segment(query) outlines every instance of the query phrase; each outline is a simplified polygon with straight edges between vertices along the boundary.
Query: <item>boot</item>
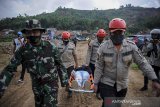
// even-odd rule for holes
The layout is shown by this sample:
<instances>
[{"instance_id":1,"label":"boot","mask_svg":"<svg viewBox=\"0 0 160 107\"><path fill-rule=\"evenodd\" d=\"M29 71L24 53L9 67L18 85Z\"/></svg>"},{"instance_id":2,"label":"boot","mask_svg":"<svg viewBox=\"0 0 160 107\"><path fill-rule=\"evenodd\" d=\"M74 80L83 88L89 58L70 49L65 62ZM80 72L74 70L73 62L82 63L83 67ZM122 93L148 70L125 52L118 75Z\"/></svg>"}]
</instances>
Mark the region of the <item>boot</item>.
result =
<instances>
[{"instance_id":1,"label":"boot","mask_svg":"<svg viewBox=\"0 0 160 107\"><path fill-rule=\"evenodd\" d=\"M140 91L144 91L148 90L148 86L145 86L141 88Z\"/></svg>"},{"instance_id":2,"label":"boot","mask_svg":"<svg viewBox=\"0 0 160 107\"><path fill-rule=\"evenodd\" d=\"M100 95L100 93L96 93L96 95L97 99L101 100L102 99Z\"/></svg>"}]
</instances>

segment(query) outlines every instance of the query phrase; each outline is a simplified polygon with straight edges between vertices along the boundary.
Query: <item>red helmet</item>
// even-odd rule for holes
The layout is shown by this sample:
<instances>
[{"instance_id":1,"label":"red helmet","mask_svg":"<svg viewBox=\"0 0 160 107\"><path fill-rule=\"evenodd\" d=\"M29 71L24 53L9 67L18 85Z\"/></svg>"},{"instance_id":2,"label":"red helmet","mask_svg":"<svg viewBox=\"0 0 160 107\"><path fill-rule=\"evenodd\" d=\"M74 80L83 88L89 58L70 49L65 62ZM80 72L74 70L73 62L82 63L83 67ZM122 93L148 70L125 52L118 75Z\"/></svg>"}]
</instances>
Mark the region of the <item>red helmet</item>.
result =
<instances>
[{"instance_id":1,"label":"red helmet","mask_svg":"<svg viewBox=\"0 0 160 107\"><path fill-rule=\"evenodd\" d=\"M70 37L70 33L66 31L65 30L62 34L62 39L69 39Z\"/></svg>"},{"instance_id":2,"label":"red helmet","mask_svg":"<svg viewBox=\"0 0 160 107\"><path fill-rule=\"evenodd\" d=\"M109 24L109 28L110 32L115 32L113 31L120 30L125 31L126 29L126 23L123 19L117 18L115 18L111 20Z\"/></svg>"},{"instance_id":3,"label":"red helmet","mask_svg":"<svg viewBox=\"0 0 160 107\"><path fill-rule=\"evenodd\" d=\"M99 37L105 37L107 35L105 30L103 29L99 29L96 35Z\"/></svg>"}]
</instances>

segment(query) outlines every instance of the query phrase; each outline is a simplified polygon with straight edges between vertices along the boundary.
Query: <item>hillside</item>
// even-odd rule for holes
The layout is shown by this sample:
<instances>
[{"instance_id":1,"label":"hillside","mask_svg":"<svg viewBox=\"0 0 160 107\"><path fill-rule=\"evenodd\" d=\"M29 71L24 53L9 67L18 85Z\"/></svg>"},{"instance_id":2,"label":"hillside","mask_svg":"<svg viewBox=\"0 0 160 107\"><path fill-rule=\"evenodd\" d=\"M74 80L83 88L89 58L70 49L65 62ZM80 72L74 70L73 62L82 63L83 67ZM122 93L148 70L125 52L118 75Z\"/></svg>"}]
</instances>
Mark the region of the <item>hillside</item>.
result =
<instances>
[{"instance_id":1,"label":"hillside","mask_svg":"<svg viewBox=\"0 0 160 107\"><path fill-rule=\"evenodd\" d=\"M91 30L95 30L98 28L103 28L107 29L109 21L113 18L118 17L125 19L127 23L128 28L128 32L133 33L135 33L141 31L145 31L154 28L159 28L160 26L160 8L152 8L132 7L122 7L118 9L100 10L94 9L96 10L78 10L70 8L65 8L59 7L55 12L49 13L44 13L37 15L33 16L29 16L25 14L25 16L22 16L20 15L14 18L7 18L0 20L0 30L8 28L16 30L18 30L24 27L25 25L25 20L33 18L39 19L41 22L43 27L47 28L48 27L54 27L58 29L69 30L86 30L90 31Z\"/></svg>"}]
</instances>

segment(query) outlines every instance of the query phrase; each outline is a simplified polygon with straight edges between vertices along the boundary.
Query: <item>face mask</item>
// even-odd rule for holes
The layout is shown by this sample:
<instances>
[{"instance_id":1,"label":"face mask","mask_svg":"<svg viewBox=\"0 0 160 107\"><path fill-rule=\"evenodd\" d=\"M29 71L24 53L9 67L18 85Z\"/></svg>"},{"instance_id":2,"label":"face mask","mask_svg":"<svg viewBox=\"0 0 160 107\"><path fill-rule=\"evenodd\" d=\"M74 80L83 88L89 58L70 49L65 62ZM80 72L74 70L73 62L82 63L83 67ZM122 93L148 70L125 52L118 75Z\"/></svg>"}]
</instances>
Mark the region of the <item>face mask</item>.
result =
<instances>
[{"instance_id":1,"label":"face mask","mask_svg":"<svg viewBox=\"0 0 160 107\"><path fill-rule=\"evenodd\" d=\"M101 38L97 37L99 43L101 44L104 39L105 38Z\"/></svg>"},{"instance_id":2,"label":"face mask","mask_svg":"<svg viewBox=\"0 0 160 107\"><path fill-rule=\"evenodd\" d=\"M110 38L112 41L114 45L121 45L123 41L124 37L124 35L111 35Z\"/></svg>"},{"instance_id":3,"label":"face mask","mask_svg":"<svg viewBox=\"0 0 160 107\"><path fill-rule=\"evenodd\" d=\"M28 38L31 44L36 44L40 42L41 38L41 36L29 36L28 35L27 40Z\"/></svg>"},{"instance_id":4,"label":"face mask","mask_svg":"<svg viewBox=\"0 0 160 107\"><path fill-rule=\"evenodd\" d=\"M160 39L160 34L151 34L151 38L154 39Z\"/></svg>"},{"instance_id":5,"label":"face mask","mask_svg":"<svg viewBox=\"0 0 160 107\"><path fill-rule=\"evenodd\" d=\"M66 45L69 43L69 39L62 39L65 46Z\"/></svg>"},{"instance_id":6,"label":"face mask","mask_svg":"<svg viewBox=\"0 0 160 107\"><path fill-rule=\"evenodd\" d=\"M64 40L63 42L66 46L69 42L69 40Z\"/></svg>"}]
</instances>

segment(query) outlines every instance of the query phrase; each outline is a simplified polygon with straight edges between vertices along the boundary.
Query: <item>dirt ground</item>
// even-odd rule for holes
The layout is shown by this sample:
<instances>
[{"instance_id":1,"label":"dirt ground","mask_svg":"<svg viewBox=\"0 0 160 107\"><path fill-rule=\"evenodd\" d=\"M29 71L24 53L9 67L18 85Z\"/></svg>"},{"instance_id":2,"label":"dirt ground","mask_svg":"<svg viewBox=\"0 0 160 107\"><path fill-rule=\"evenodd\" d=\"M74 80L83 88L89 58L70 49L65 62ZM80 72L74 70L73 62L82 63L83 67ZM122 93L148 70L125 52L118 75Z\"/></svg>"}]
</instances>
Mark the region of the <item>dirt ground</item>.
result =
<instances>
[{"instance_id":1,"label":"dirt ground","mask_svg":"<svg viewBox=\"0 0 160 107\"><path fill-rule=\"evenodd\" d=\"M8 88L5 92L4 96L0 99L0 107L34 107L34 96L31 87L31 82L30 77L28 73L25 74L25 80L24 84L18 85L17 86L17 81L19 77L21 67L19 66L17 70L19 72L16 72ZM97 99L96 100L95 94L91 93L92 94L88 94L80 93L82 94L77 93L73 93L73 97L69 99L67 99L67 93L64 88L59 87L59 98L58 96L59 101L59 107L100 107L101 105L101 101ZM129 86L128 90L127 95L128 98L145 97L152 97L153 92L151 88L151 83L148 90L144 92L140 92L139 90L143 85L143 77L142 73L138 70L134 70L130 69L129 78ZM78 42L77 51L78 55L78 59L79 65L84 64L85 59L88 47L87 42L83 41L85 42ZM0 51L0 71L4 70L3 69L8 63L11 56Z\"/></svg>"}]
</instances>

